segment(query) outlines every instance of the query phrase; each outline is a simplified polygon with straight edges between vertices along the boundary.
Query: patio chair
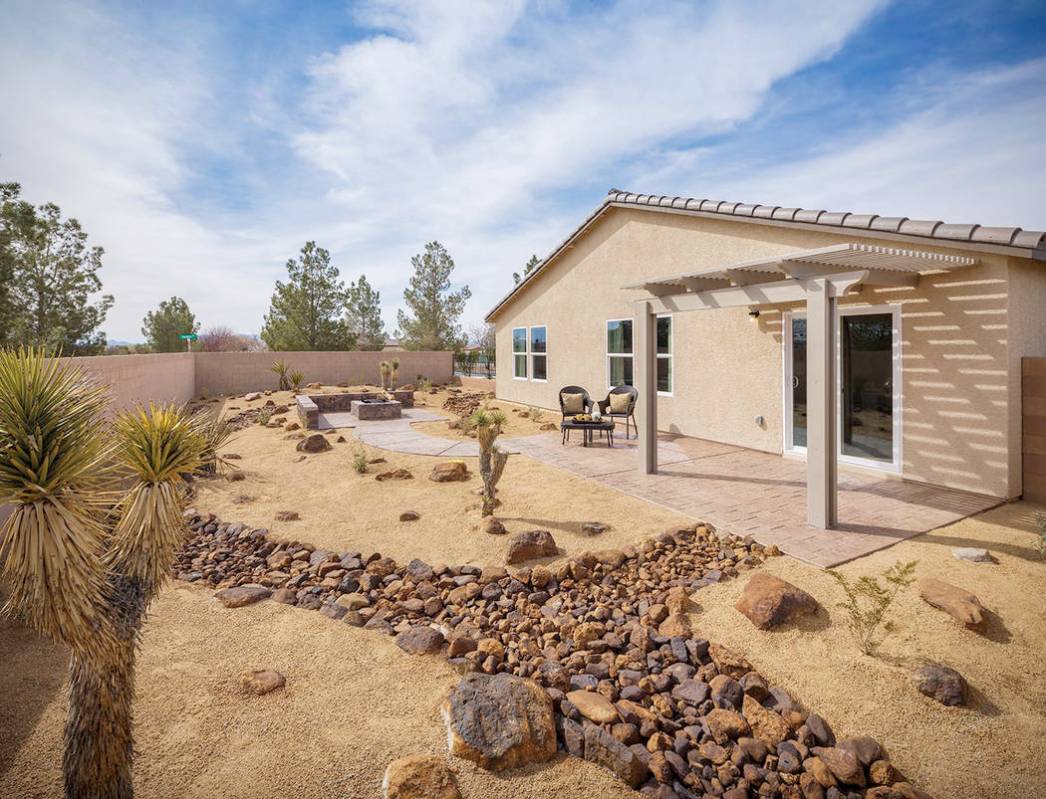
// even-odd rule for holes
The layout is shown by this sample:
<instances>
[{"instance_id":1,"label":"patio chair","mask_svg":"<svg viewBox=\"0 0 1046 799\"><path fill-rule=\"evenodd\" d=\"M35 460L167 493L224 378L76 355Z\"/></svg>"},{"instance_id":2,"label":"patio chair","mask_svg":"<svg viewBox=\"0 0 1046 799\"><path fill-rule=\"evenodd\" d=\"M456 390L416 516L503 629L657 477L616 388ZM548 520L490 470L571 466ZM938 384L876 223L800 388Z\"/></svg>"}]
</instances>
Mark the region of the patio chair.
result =
<instances>
[{"instance_id":1,"label":"patio chair","mask_svg":"<svg viewBox=\"0 0 1046 799\"><path fill-rule=\"evenodd\" d=\"M631 419L631 426L636 429L636 435L638 439L638 428L635 418L634 413L639 394L638 390L631 386L623 385L611 389L606 398L598 403L599 410L601 415L613 418L624 418L626 423L626 440L629 440L629 422ZM629 399L626 411L611 411L611 395L628 395Z\"/></svg>"},{"instance_id":2,"label":"patio chair","mask_svg":"<svg viewBox=\"0 0 1046 799\"><path fill-rule=\"evenodd\" d=\"M573 416L579 411L566 412L563 394L582 394L582 404L583 410L579 413L591 413L594 404L588 391L581 387L572 385L562 388L558 393L559 402L563 420L566 420L568 416ZM565 435L565 440L569 440L569 429L564 431Z\"/></svg>"}]
</instances>

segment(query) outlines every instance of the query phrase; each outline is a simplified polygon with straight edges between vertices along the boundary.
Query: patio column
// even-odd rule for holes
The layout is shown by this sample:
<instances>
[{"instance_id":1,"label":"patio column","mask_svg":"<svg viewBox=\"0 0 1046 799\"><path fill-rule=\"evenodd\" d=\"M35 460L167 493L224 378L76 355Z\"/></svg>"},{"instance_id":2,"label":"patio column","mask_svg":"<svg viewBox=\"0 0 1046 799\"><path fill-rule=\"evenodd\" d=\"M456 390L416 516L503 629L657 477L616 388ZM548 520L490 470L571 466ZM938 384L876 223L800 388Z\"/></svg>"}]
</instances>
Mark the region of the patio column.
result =
<instances>
[{"instance_id":1,"label":"patio column","mask_svg":"<svg viewBox=\"0 0 1046 799\"><path fill-rule=\"evenodd\" d=\"M808 524L823 529L833 528L837 522L837 460L836 455L837 415L834 341L835 337L835 311L836 303L831 282L824 279L813 280L806 293L807 331L806 353L807 361L807 492Z\"/></svg>"},{"instance_id":2,"label":"patio column","mask_svg":"<svg viewBox=\"0 0 1046 799\"><path fill-rule=\"evenodd\" d=\"M633 328L633 360L635 385L639 392L637 411L641 472L648 474L657 473L657 402L656 379L656 317L649 301L636 301Z\"/></svg>"}]
</instances>

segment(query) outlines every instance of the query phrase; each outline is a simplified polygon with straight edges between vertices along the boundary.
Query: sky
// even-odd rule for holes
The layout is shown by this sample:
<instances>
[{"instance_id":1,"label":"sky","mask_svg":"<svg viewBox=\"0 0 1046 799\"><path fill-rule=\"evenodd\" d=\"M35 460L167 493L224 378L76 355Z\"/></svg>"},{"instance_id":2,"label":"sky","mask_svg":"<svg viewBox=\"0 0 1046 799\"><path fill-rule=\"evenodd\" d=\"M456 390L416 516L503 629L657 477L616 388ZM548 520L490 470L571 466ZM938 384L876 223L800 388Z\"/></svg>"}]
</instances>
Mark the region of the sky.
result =
<instances>
[{"instance_id":1,"label":"sky","mask_svg":"<svg viewBox=\"0 0 1046 799\"><path fill-rule=\"evenodd\" d=\"M106 251L100 276L116 302L103 328L111 340L141 341L142 316L172 294L185 298L203 326L225 325L245 334L260 331L275 281L308 239L329 250L346 283L362 274L379 290L390 335L411 273L410 258L432 240L442 241L457 262L453 280L473 291L462 323L471 328L505 294L531 253L544 257L601 203L611 186L631 191L1045 229L1046 206L1046 2L774 0L675 3L445 0L358 2L75 2L0 0L0 181L19 181L27 200L58 203Z\"/></svg>"}]
</instances>

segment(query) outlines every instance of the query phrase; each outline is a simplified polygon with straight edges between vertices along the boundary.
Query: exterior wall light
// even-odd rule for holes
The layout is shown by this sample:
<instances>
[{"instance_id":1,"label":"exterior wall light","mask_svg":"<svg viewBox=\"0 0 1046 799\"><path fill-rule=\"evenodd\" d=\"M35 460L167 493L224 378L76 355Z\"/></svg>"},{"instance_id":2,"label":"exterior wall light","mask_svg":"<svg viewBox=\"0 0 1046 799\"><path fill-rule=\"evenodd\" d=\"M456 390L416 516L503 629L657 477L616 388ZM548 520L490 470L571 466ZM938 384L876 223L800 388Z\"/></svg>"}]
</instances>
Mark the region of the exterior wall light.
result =
<instances>
[{"instance_id":1,"label":"exterior wall light","mask_svg":"<svg viewBox=\"0 0 1046 799\"><path fill-rule=\"evenodd\" d=\"M749 319L752 321L757 321L760 316L760 311L757 309L751 309L748 313Z\"/></svg>"}]
</instances>

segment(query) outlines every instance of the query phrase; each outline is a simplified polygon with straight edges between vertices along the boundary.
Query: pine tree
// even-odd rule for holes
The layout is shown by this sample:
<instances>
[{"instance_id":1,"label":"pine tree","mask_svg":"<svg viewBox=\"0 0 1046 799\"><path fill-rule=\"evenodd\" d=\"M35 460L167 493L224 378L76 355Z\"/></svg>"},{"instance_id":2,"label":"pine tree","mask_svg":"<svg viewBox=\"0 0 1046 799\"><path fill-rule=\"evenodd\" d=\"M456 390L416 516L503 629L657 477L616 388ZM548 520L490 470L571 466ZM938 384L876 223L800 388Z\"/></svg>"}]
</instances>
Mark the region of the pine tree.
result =
<instances>
[{"instance_id":1,"label":"pine tree","mask_svg":"<svg viewBox=\"0 0 1046 799\"><path fill-rule=\"evenodd\" d=\"M450 276L454 268L454 262L444 247L437 240L426 244L424 254L417 254L412 259L414 273L403 296L411 314L400 310L398 314L399 337L404 347L410 350L453 350L464 346L465 340L458 323L471 292L467 285L456 292L451 292Z\"/></svg>"},{"instance_id":2,"label":"pine tree","mask_svg":"<svg viewBox=\"0 0 1046 799\"><path fill-rule=\"evenodd\" d=\"M93 303L89 299L101 290L101 281L97 274L102 265L102 247L88 247L86 234L75 219L62 220L60 207L50 203L36 207L20 198L20 186L14 183L0 184L0 341L61 350L65 355L98 353L105 350L105 333L98 331L113 303L113 298L106 294Z\"/></svg>"},{"instance_id":3,"label":"pine tree","mask_svg":"<svg viewBox=\"0 0 1046 799\"><path fill-rule=\"evenodd\" d=\"M385 329L380 307L380 293L372 288L365 276L361 275L358 281L351 283L347 292L346 315L345 319L348 330L355 336L357 348L361 350L381 350L385 344Z\"/></svg>"},{"instance_id":4,"label":"pine tree","mask_svg":"<svg viewBox=\"0 0 1046 799\"><path fill-rule=\"evenodd\" d=\"M178 352L186 349L186 342L180 339L180 335L198 333L200 326L185 300L173 295L169 300L162 301L157 311L149 311L143 320L142 332L153 352Z\"/></svg>"},{"instance_id":5,"label":"pine tree","mask_svg":"<svg viewBox=\"0 0 1046 799\"><path fill-rule=\"evenodd\" d=\"M514 283L519 284L522 278L530 274L541 262L537 255L533 254L526 264L523 273L513 272Z\"/></svg>"},{"instance_id":6,"label":"pine tree","mask_svg":"<svg viewBox=\"0 0 1046 799\"><path fill-rule=\"evenodd\" d=\"M300 257L287 261L288 283L277 281L272 298L269 312L265 317L261 336L271 351L349 350L354 348L354 340L341 316L345 306L346 292L337 268L331 265L329 252L310 241L303 246Z\"/></svg>"}]
</instances>

